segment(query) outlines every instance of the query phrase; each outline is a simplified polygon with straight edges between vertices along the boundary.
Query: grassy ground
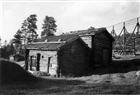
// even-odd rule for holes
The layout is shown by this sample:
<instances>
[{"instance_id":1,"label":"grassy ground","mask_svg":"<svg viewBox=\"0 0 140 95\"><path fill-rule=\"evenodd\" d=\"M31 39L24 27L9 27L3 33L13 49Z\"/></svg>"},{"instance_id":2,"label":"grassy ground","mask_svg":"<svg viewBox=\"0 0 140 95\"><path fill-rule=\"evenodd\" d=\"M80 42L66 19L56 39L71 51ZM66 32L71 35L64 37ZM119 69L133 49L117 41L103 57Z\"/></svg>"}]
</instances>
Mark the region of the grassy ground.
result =
<instances>
[{"instance_id":1,"label":"grassy ground","mask_svg":"<svg viewBox=\"0 0 140 95\"><path fill-rule=\"evenodd\" d=\"M0 93L3 94L10 94L16 95L14 94L33 95L40 95L44 94L59 95L66 95L75 94L73 95L80 94L91 94L89 95L98 94L123 94L121 95L128 94L140 94L140 77L135 75L138 70L140 70L140 59L128 60L130 58L126 58L128 59L125 59L117 61L118 60L113 61L112 65L111 65L107 67L96 67L94 70L93 74L89 76L85 76L72 78L56 78L44 76L45 77L38 77L36 81L33 81L26 83L19 84L21 83L14 84L10 84L4 85L0 87Z\"/></svg>"},{"instance_id":2,"label":"grassy ground","mask_svg":"<svg viewBox=\"0 0 140 95\"><path fill-rule=\"evenodd\" d=\"M139 92L140 87L139 84L118 84L106 82L98 80L95 81L94 79L93 82L91 78L87 80L85 79L54 79L44 78L46 79L41 79L37 81L39 82L27 84L21 85L9 85L5 86L0 89L0 93L7 94L14 94L12 95L19 94L23 94L31 95L38 94L36 95L49 94L55 94L59 95L72 94L124 94L140 94L140 90Z\"/></svg>"}]
</instances>

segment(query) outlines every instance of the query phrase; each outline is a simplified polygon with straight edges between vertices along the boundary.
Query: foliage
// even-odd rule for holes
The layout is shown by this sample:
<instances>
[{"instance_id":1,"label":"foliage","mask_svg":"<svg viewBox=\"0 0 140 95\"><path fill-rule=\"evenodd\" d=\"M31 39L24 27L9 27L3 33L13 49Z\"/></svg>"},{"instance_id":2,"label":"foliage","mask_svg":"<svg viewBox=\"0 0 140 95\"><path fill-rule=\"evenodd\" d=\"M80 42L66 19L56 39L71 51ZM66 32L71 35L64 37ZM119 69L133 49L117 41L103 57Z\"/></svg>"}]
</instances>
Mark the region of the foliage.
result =
<instances>
[{"instance_id":1,"label":"foliage","mask_svg":"<svg viewBox=\"0 0 140 95\"><path fill-rule=\"evenodd\" d=\"M14 39L12 39L12 43L22 44L22 38L21 34L22 34L20 30L21 29L19 29L14 36Z\"/></svg>"},{"instance_id":2,"label":"foliage","mask_svg":"<svg viewBox=\"0 0 140 95\"><path fill-rule=\"evenodd\" d=\"M13 56L15 61L24 61L25 60L24 56L20 55L21 54L17 54Z\"/></svg>"},{"instance_id":3,"label":"foliage","mask_svg":"<svg viewBox=\"0 0 140 95\"><path fill-rule=\"evenodd\" d=\"M25 44L29 43L27 42L32 42L33 41L37 38L38 34L36 32L37 27L36 23L37 21L37 17L36 19L37 15L35 14L30 15L25 21L24 19L24 22L22 24L21 28L22 36L24 43Z\"/></svg>"},{"instance_id":4,"label":"foliage","mask_svg":"<svg viewBox=\"0 0 140 95\"><path fill-rule=\"evenodd\" d=\"M1 48L0 49L1 57L7 59L9 59L10 55L13 55L15 51L13 44L8 44L10 45L5 45Z\"/></svg>"},{"instance_id":5,"label":"foliage","mask_svg":"<svg viewBox=\"0 0 140 95\"><path fill-rule=\"evenodd\" d=\"M12 40L12 44L14 44L14 47L16 51L15 50L15 54L19 54L23 56L24 56L24 47L25 49L24 45L25 45L29 42L34 41L37 37L38 36L36 32L37 27L36 22L37 22L37 18L35 17L38 17L34 14L31 15L24 20L22 24L21 29L18 30L14 36L14 38Z\"/></svg>"},{"instance_id":6,"label":"foliage","mask_svg":"<svg viewBox=\"0 0 140 95\"><path fill-rule=\"evenodd\" d=\"M43 27L42 26L43 31L41 33L41 37L48 36L54 36L54 32L56 32L56 29L57 25L55 24L56 22L54 18L52 17L46 16L44 20Z\"/></svg>"},{"instance_id":7,"label":"foliage","mask_svg":"<svg viewBox=\"0 0 140 95\"><path fill-rule=\"evenodd\" d=\"M14 47L16 51L17 54L22 47L22 33L20 29L19 29L14 36L13 40L12 38L12 43L10 44L14 44Z\"/></svg>"}]
</instances>

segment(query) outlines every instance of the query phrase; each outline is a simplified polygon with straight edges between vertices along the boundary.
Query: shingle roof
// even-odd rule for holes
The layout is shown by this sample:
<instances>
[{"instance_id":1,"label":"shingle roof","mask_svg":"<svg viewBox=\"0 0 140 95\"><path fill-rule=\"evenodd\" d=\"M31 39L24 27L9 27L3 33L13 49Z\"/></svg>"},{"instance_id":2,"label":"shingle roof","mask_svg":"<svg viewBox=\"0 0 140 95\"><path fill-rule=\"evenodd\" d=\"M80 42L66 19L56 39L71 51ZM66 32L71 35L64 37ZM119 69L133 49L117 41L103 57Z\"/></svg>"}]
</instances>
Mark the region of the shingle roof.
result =
<instances>
[{"instance_id":1,"label":"shingle roof","mask_svg":"<svg viewBox=\"0 0 140 95\"><path fill-rule=\"evenodd\" d=\"M70 34L74 34L81 35L89 34L94 35L100 32L100 30L99 32L97 28L88 28L90 29L83 30L71 31Z\"/></svg>"},{"instance_id":2,"label":"shingle roof","mask_svg":"<svg viewBox=\"0 0 140 95\"><path fill-rule=\"evenodd\" d=\"M68 36L64 35L66 36L62 35L64 36L57 36L49 37L41 39L36 40L36 42L33 42L27 45L26 44L26 49L33 49L48 50L58 50L63 46L68 44L79 38L79 36L73 35L66 35ZM47 42L44 41L47 39Z\"/></svg>"},{"instance_id":3,"label":"shingle roof","mask_svg":"<svg viewBox=\"0 0 140 95\"><path fill-rule=\"evenodd\" d=\"M47 50L58 50L62 45L63 47L64 43L30 43L32 44L28 44L26 47L26 49L34 49Z\"/></svg>"},{"instance_id":4,"label":"shingle roof","mask_svg":"<svg viewBox=\"0 0 140 95\"><path fill-rule=\"evenodd\" d=\"M91 28L84 30L72 31L71 30L70 35L78 35L83 36L81 35L85 36L83 35L89 35L87 34L92 35L96 35L103 32L106 32L113 41L114 39L111 34L107 31L107 29L103 27L104 28Z\"/></svg>"},{"instance_id":5,"label":"shingle roof","mask_svg":"<svg viewBox=\"0 0 140 95\"><path fill-rule=\"evenodd\" d=\"M61 35L59 36L52 36L46 37L39 39L38 39L34 42L44 42L47 38L47 42L54 42L59 40L68 42L74 39L80 37L76 35Z\"/></svg>"}]
</instances>

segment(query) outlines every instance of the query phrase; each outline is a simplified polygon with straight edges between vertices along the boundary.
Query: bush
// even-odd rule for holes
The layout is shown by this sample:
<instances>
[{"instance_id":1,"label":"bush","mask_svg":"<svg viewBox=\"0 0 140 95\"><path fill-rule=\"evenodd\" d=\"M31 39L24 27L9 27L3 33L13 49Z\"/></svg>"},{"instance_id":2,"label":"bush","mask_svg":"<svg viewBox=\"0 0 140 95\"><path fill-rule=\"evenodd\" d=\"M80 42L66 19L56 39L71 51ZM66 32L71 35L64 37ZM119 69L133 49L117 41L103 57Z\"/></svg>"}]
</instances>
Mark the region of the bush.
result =
<instances>
[{"instance_id":1,"label":"bush","mask_svg":"<svg viewBox=\"0 0 140 95\"><path fill-rule=\"evenodd\" d=\"M17 54L13 56L15 61L24 61L25 59L25 57L21 55Z\"/></svg>"}]
</instances>

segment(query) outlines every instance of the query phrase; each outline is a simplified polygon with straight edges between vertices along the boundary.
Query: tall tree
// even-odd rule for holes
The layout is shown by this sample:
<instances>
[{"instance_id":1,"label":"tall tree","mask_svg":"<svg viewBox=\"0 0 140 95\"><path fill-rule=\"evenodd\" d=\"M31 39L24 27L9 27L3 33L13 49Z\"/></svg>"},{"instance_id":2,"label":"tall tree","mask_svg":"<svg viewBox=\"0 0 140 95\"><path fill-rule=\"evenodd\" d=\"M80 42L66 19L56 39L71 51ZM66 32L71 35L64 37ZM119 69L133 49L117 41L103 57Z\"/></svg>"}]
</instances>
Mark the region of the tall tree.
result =
<instances>
[{"instance_id":1,"label":"tall tree","mask_svg":"<svg viewBox=\"0 0 140 95\"><path fill-rule=\"evenodd\" d=\"M21 27L22 36L24 44L26 44L28 42L27 39L27 34L29 30L28 28L28 24L27 20L24 20Z\"/></svg>"},{"instance_id":2,"label":"tall tree","mask_svg":"<svg viewBox=\"0 0 140 95\"><path fill-rule=\"evenodd\" d=\"M37 20L36 16L37 17L34 13L33 15L30 15L27 19L28 23L28 27L29 31L28 30L29 35L28 38L29 36L29 41L32 41L37 38L37 32L36 34L37 25L36 24Z\"/></svg>"},{"instance_id":3,"label":"tall tree","mask_svg":"<svg viewBox=\"0 0 140 95\"><path fill-rule=\"evenodd\" d=\"M50 36L54 36L54 34L56 31L57 25L55 24L56 22L54 18L52 17L46 16L44 20L43 27L42 26L43 31L41 33L41 37Z\"/></svg>"},{"instance_id":4,"label":"tall tree","mask_svg":"<svg viewBox=\"0 0 140 95\"><path fill-rule=\"evenodd\" d=\"M15 49L17 53L18 53L22 46L22 33L20 29L19 29L14 36L13 40L12 38L12 43L10 44L14 44Z\"/></svg>"},{"instance_id":5,"label":"tall tree","mask_svg":"<svg viewBox=\"0 0 140 95\"><path fill-rule=\"evenodd\" d=\"M14 36L14 39L12 39L12 43L22 44L22 33L20 29L19 29Z\"/></svg>"},{"instance_id":6,"label":"tall tree","mask_svg":"<svg viewBox=\"0 0 140 95\"><path fill-rule=\"evenodd\" d=\"M23 35L22 36L24 39L24 44L26 44L26 43L34 41L37 37L38 35L36 32L37 27L36 23L37 21L37 17L36 19L37 15L35 14L30 15L25 21L24 19L24 22L22 23L21 30Z\"/></svg>"}]
</instances>

